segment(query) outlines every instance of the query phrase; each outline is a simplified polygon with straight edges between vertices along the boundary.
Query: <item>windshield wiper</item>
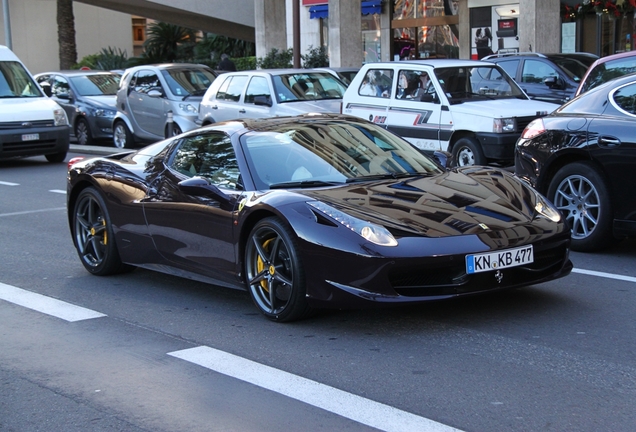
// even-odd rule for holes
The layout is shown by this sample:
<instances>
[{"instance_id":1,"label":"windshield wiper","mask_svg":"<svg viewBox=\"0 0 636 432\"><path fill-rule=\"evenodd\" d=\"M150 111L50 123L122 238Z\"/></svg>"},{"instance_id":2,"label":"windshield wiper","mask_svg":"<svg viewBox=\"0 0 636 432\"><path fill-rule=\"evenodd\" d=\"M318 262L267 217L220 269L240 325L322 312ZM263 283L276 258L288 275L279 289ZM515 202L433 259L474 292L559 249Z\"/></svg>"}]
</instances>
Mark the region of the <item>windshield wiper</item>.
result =
<instances>
[{"instance_id":1,"label":"windshield wiper","mask_svg":"<svg viewBox=\"0 0 636 432\"><path fill-rule=\"evenodd\" d=\"M347 183L361 182L377 180L390 179L396 179L412 177L420 177L430 175L427 173L411 173L406 172L402 173L390 173L369 175L346 179Z\"/></svg>"},{"instance_id":2,"label":"windshield wiper","mask_svg":"<svg viewBox=\"0 0 636 432\"><path fill-rule=\"evenodd\" d=\"M335 181L311 180L303 180L301 181L291 181L272 184L268 187L271 189L301 188L321 187L326 186L330 186L341 185L344 183Z\"/></svg>"}]
</instances>

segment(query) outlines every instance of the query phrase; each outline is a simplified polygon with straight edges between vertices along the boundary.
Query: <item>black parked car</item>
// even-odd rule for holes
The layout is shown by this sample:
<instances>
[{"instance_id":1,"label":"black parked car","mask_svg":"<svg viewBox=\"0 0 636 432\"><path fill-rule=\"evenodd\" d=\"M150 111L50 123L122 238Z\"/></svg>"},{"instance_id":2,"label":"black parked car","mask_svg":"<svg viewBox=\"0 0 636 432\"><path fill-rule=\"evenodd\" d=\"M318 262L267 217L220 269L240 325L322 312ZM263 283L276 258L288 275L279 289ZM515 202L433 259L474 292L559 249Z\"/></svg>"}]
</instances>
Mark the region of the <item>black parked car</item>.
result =
<instances>
[{"instance_id":1,"label":"black parked car","mask_svg":"<svg viewBox=\"0 0 636 432\"><path fill-rule=\"evenodd\" d=\"M536 53L518 53L496 54L484 58L483 60L494 62L501 66L519 85L531 98L554 103L560 105L574 97L580 81L589 67L599 57L591 53L573 53L546 54Z\"/></svg>"},{"instance_id":2,"label":"black parked car","mask_svg":"<svg viewBox=\"0 0 636 432\"><path fill-rule=\"evenodd\" d=\"M582 251L589 251L603 248L611 243L613 239L636 235L636 186L634 174L636 169L636 73L617 78L577 97L548 116L535 120L528 125L516 145L515 173L544 193L564 214L572 229L572 249Z\"/></svg>"},{"instance_id":3,"label":"black parked car","mask_svg":"<svg viewBox=\"0 0 636 432\"><path fill-rule=\"evenodd\" d=\"M342 307L421 302L539 283L567 275L573 266L568 258L570 233L560 213L546 199L506 170L473 166L448 171L397 135L365 120L341 115L308 114L297 117L283 117L218 123L166 139L141 150L71 163L68 175L68 214L72 237L83 266L94 275L108 275L138 266L248 291L258 309L271 320L288 321L304 317L311 308Z\"/></svg>"},{"instance_id":4,"label":"black parked car","mask_svg":"<svg viewBox=\"0 0 636 432\"><path fill-rule=\"evenodd\" d=\"M92 145L95 140L112 139L112 124L116 111L116 93L119 87L120 75L116 73L104 71L98 71L70 70L72 71L48 72L37 74L35 78L47 95L53 99L65 110L78 144L83 145Z\"/></svg>"}]
</instances>

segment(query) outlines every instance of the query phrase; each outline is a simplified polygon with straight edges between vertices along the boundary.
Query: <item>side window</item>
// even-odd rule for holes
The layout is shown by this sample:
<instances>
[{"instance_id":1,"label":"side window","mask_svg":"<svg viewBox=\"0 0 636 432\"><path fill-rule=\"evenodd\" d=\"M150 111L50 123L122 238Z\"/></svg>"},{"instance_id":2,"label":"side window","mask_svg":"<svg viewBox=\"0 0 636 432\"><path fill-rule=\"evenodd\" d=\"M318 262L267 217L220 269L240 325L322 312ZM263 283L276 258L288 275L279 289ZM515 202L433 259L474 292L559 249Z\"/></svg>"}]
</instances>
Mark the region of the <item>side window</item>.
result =
<instances>
[{"instance_id":1,"label":"side window","mask_svg":"<svg viewBox=\"0 0 636 432\"><path fill-rule=\"evenodd\" d=\"M636 115L636 84L632 84L620 88L613 93L612 98L617 107L623 111L627 113L632 115Z\"/></svg>"},{"instance_id":2,"label":"side window","mask_svg":"<svg viewBox=\"0 0 636 432\"><path fill-rule=\"evenodd\" d=\"M436 93L428 73L423 71L411 71L402 70L398 72L398 79L396 91L396 98L401 99L408 99L420 101L426 101L430 102L436 99ZM424 97L425 94L430 95L428 98Z\"/></svg>"},{"instance_id":3,"label":"side window","mask_svg":"<svg viewBox=\"0 0 636 432\"><path fill-rule=\"evenodd\" d=\"M496 63L501 67L502 67L507 74L514 79L516 78L516 75L520 60L516 59L518 60L503 61Z\"/></svg>"},{"instance_id":4,"label":"side window","mask_svg":"<svg viewBox=\"0 0 636 432\"><path fill-rule=\"evenodd\" d=\"M232 78L230 77L223 77L220 79L224 79L224 80L218 90L216 95L216 99L219 100L225 100L225 95L226 95L229 84Z\"/></svg>"},{"instance_id":5,"label":"side window","mask_svg":"<svg viewBox=\"0 0 636 432\"><path fill-rule=\"evenodd\" d=\"M248 76L244 75L240 75L231 77L230 81L223 99L230 101L237 102L241 99L240 98L243 90L247 81Z\"/></svg>"},{"instance_id":6,"label":"side window","mask_svg":"<svg viewBox=\"0 0 636 432\"><path fill-rule=\"evenodd\" d=\"M244 102L247 103L253 104L255 96L263 96L267 97L271 99L271 95L267 79L259 76L256 76L251 79L249 83L245 94L245 98Z\"/></svg>"},{"instance_id":7,"label":"side window","mask_svg":"<svg viewBox=\"0 0 636 432\"><path fill-rule=\"evenodd\" d=\"M559 75L556 69L550 65L544 62L530 59L525 61L524 63L522 75L522 82L529 83L542 83L547 77L554 76L559 76Z\"/></svg>"},{"instance_id":8,"label":"side window","mask_svg":"<svg viewBox=\"0 0 636 432\"><path fill-rule=\"evenodd\" d=\"M56 75L52 81L51 90L53 96L57 97L64 96L68 96L70 93L70 89L68 81L64 78Z\"/></svg>"},{"instance_id":9,"label":"side window","mask_svg":"<svg viewBox=\"0 0 636 432\"><path fill-rule=\"evenodd\" d=\"M240 174L234 150L229 136L220 132L210 132L199 135L189 136L181 141L173 156L169 167L189 177L200 176L208 179L217 186L235 190L242 189L240 185Z\"/></svg>"},{"instance_id":10,"label":"side window","mask_svg":"<svg viewBox=\"0 0 636 432\"><path fill-rule=\"evenodd\" d=\"M368 70L358 91L359 95L377 97L389 98L391 95L393 76L393 69L371 69Z\"/></svg>"},{"instance_id":11,"label":"side window","mask_svg":"<svg viewBox=\"0 0 636 432\"><path fill-rule=\"evenodd\" d=\"M147 93L151 90L157 90L162 91L162 87L159 78L156 73L150 71L144 70L146 71L139 71L136 75L134 86L134 91L141 93Z\"/></svg>"}]
</instances>

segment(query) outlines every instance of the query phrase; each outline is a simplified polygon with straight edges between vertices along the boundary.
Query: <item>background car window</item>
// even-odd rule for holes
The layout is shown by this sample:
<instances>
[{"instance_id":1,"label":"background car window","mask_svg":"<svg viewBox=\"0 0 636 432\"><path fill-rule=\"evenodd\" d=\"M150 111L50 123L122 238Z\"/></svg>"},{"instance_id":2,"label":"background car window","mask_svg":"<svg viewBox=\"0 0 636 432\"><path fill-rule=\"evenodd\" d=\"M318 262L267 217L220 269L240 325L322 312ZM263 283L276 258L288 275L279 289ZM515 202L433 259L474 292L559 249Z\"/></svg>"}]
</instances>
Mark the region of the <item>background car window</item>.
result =
<instances>
[{"instance_id":1,"label":"background car window","mask_svg":"<svg viewBox=\"0 0 636 432\"><path fill-rule=\"evenodd\" d=\"M582 91L583 92L587 91L617 77L636 72L636 57L629 57L627 58L614 60L599 64L591 71L583 84Z\"/></svg>"},{"instance_id":2,"label":"background car window","mask_svg":"<svg viewBox=\"0 0 636 432\"><path fill-rule=\"evenodd\" d=\"M612 98L617 106L622 110L632 115L636 115L636 84L632 84L620 88L612 94Z\"/></svg>"},{"instance_id":3,"label":"background car window","mask_svg":"<svg viewBox=\"0 0 636 432\"><path fill-rule=\"evenodd\" d=\"M391 97L391 86L393 79L393 70L370 69L366 74L358 91L359 95L381 97Z\"/></svg>"},{"instance_id":4,"label":"background car window","mask_svg":"<svg viewBox=\"0 0 636 432\"><path fill-rule=\"evenodd\" d=\"M516 78L516 74L519 64L520 60L516 59L518 60L513 60L497 62L498 65L504 69L507 74L513 78Z\"/></svg>"},{"instance_id":5,"label":"background car window","mask_svg":"<svg viewBox=\"0 0 636 432\"><path fill-rule=\"evenodd\" d=\"M235 102L239 101L243 90L249 76L243 75L233 76L228 79L228 83L223 85L221 89L226 88L222 98L218 96L221 92L220 90L218 95L217 93L217 98Z\"/></svg>"},{"instance_id":6,"label":"background car window","mask_svg":"<svg viewBox=\"0 0 636 432\"><path fill-rule=\"evenodd\" d=\"M134 81L134 91L142 93L147 93L151 90L157 90L162 91L161 83L157 74L151 71L146 70L140 71L136 74L136 78Z\"/></svg>"},{"instance_id":7,"label":"background car window","mask_svg":"<svg viewBox=\"0 0 636 432\"><path fill-rule=\"evenodd\" d=\"M212 71L201 68L178 68L180 69L170 68L172 69L162 70L161 72L172 94L179 96L198 95L203 95L214 80L216 76Z\"/></svg>"},{"instance_id":8,"label":"background car window","mask_svg":"<svg viewBox=\"0 0 636 432\"><path fill-rule=\"evenodd\" d=\"M70 93L70 87L68 81L63 77L56 75L53 79L51 83L51 92L53 97L68 96Z\"/></svg>"},{"instance_id":9,"label":"background car window","mask_svg":"<svg viewBox=\"0 0 636 432\"><path fill-rule=\"evenodd\" d=\"M533 60L528 59L524 62L522 74L522 82L529 83L543 83L546 78L552 76L558 77L559 75L556 69L547 63L541 61Z\"/></svg>"},{"instance_id":10,"label":"background car window","mask_svg":"<svg viewBox=\"0 0 636 432\"><path fill-rule=\"evenodd\" d=\"M71 77L70 79L79 95L84 96L115 95L119 85L119 76L115 75L88 75L82 76Z\"/></svg>"},{"instance_id":11,"label":"background car window","mask_svg":"<svg viewBox=\"0 0 636 432\"><path fill-rule=\"evenodd\" d=\"M240 189L240 174L235 154L230 137L223 133L215 132L191 136L183 139L174 154L170 167L189 177L198 176L205 177L218 186L233 189Z\"/></svg>"},{"instance_id":12,"label":"background car window","mask_svg":"<svg viewBox=\"0 0 636 432\"><path fill-rule=\"evenodd\" d=\"M248 85L245 95L244 103L254 103L254 98L257 96L263 96L267 97L271 99L271 95L267 79L263 77L257 76L251 79Z\"/></svg>"},{"instance_id":13,"label":"background car window","mask_svg":"<svg viewBox=\"0 0 636 432\"><path fill-rule=\"evenodd\" d=\"M275 93L279 103L291 102L309 100L314 100L342 98L346 89L342 82L329 73L298 73L294 74L276 75L272 79Z\"/></svg>"}]
</instances>

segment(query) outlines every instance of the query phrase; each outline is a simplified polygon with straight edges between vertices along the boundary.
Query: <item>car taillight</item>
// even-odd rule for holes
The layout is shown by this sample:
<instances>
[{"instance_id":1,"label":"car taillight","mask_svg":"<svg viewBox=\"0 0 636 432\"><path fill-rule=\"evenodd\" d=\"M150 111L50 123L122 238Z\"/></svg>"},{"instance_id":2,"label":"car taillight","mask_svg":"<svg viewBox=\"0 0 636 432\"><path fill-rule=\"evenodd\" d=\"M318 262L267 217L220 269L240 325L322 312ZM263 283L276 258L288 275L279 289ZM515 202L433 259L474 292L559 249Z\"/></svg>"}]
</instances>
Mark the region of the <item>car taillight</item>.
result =
<instances>
[{"instance_id":1,"label":"car taillight","mask_svg":"<svg viewBox=\"0 0 636 432\"><path fill-rule=\"evenodd\" d=\"M74 157L69 160L67 164L67 170L70 170L73 165L78 162L79 162L86 158L84 157Z\"/></svg>"},{"instance_id":2,"label":"car taillight","mask_svg":"<svg viewBox=\"0 0 636 432\"><path fill-rule=\"evenodd\" d=\"M539 118L534 120L528 124L521 134L521 138L526 139L530 139L536 136L545 132L546 130L542 119Z\"/></svg>"}]
</instances>

